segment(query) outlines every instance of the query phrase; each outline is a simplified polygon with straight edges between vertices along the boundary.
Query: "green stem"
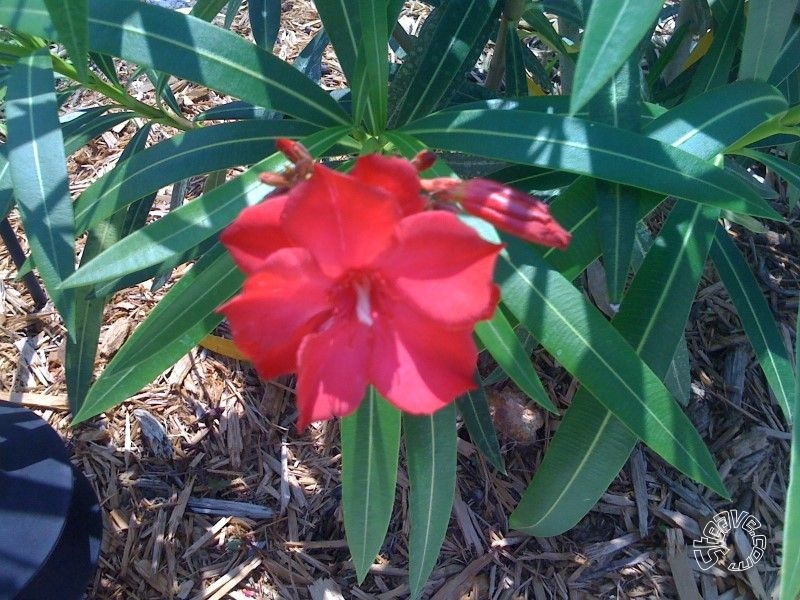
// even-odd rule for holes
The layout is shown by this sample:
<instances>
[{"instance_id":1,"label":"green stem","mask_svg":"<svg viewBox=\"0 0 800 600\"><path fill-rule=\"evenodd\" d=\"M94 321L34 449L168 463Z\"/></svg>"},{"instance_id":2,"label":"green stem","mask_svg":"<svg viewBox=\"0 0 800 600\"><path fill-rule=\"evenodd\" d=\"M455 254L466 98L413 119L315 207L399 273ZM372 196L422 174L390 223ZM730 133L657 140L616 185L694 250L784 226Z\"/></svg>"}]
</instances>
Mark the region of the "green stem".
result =
<instances>
[{"instance_id":1,"label":"green stem","mask_svg":"<svg viewBox=\"0 0 800 600\"><path fill-rule=\"evenodd\" d=\"M514 28L518 24L524 10L525 4L524 0L505 0L497 38L493 55L492 55L485 85L489 89L494 90L498 90L505 72L506 45L510 27L509 24L513 24Z\"/></svg>"},{"instance_id":2,"label":"green stem","mask_svg":"<svg viewBox=\"0 0 800 600\"><path fill-rule=\"evenodd\" d=\"M121 107L127 108L141 117L185 131L196 128L198 126L182 116L153 107L134 98L121 89L111 85L90 71L88 81L79 83L82 87L98 92ZM0 64L14 65L15 60L8 60L12 58L20 58L46 45L44 40L33 39L25 46L14 44L0 44ZM79 80L77 71L72 64L51 52L51 58L54 71L68 78L78 82Z\"/></svg>"}]
</instances>

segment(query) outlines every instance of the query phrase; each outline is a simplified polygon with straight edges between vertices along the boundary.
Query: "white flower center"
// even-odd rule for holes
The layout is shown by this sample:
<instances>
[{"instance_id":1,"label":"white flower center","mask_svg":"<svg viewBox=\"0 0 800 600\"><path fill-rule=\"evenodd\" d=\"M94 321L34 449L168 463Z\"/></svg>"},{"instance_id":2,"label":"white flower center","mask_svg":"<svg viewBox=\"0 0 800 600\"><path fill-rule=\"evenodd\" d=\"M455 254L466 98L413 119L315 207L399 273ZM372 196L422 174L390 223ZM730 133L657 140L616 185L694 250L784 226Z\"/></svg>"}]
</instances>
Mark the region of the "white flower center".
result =
<instances>
[{"instance_id":1,"label":"white flower center","mask_svg":"<svg viewBox=\"0 0 800 600\"><path fill-rule=\"evenodd\" d=\"M359 322L368 326L372 326L374 322L372 315L372 310L370 298L370 282L368 278L361 281L354 282L354 287L356 294L356 316Z\"/></svg>"}]
</instances>

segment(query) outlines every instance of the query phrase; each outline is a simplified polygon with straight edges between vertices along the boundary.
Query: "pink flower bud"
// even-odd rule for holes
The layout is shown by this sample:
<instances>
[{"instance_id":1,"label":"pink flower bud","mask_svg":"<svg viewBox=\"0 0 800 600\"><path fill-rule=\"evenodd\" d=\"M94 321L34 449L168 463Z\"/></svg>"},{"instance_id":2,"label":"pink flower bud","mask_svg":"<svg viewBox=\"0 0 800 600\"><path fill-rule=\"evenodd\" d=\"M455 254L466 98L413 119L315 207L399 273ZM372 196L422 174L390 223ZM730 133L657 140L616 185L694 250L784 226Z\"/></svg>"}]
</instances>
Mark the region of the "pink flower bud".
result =
<instances>
[{"instance_id":1,"label":"pink flower bud","mask_svg":"<svg viewBox=\"0 0 800 600\"><path fill-rule=\"evenodd\" d=\"M484 219L495 225L499 229L533 243L564 249L568 246L571 239L570 233L560 226L551 215L547 204L532 196L494 181L483 179L462 180L443 178L436 178L422 181L423 188L439 200L458 203L466 212Z\"/></svg>"}]
</instances>

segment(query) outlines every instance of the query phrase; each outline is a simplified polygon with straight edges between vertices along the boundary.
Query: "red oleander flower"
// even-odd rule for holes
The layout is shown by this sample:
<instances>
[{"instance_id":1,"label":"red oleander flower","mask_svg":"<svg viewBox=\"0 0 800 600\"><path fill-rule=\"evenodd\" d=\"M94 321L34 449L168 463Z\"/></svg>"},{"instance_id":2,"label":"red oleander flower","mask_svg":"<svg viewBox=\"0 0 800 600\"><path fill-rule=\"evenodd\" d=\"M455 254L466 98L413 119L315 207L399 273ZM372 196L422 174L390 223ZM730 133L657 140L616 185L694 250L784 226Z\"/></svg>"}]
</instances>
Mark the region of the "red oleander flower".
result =
<instances>
[{"instance_id":1,"label":"red oleander flower","mask_svg":"<svg viewBox=\"0 0 800 600\"><path fill-rule=\"evenodd\" d=\"M451 402L458 395L474 387L473 374L478 354L472 335L476 322L492 317L500 293L491 278L500 246L486 242L449 211L427 211L416 167L404 159L372 155L359 158L352 172L345 175L313 162L300 146L282 140L278 147L297 165L284 175L267 174L265 181L289 185L288 189L245 211L222 235L223 242L247 277L242 292L220 309L230 321L234 342L254 363L260 375L266 379L296 371L300 429L313 421L350 414L357 408L370 384L399 409L415 414L429 414Z\"/></svg>"}]
</instances>

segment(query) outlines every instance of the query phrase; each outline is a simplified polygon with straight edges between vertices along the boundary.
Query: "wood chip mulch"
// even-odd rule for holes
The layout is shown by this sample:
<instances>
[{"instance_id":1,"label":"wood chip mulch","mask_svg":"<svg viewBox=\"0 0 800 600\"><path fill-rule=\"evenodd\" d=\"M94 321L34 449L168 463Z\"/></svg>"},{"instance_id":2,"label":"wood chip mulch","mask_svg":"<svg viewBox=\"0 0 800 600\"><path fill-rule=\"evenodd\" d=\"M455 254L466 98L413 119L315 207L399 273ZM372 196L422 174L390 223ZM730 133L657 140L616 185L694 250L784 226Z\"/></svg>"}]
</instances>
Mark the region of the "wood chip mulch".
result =
<instances>
[{"instance_id":1,"label":"wood chip mulch","mask_svg":"<svg viewBox=\"0 0 800 600\"><path fill-rule=\"evenodd\" d=\"M64 436L76 465L86 474L102 502L104 529L101 560L87 597L120 600L323 599L387 599L407 597L407 480L401 459L395 513L382 551L363 585L357 585L344 536L340 505L338 423L322 423L297 433L291 378L262 383L248 365L198 347L129 401L85 425L69 428L63 368L64 328L50 308L37 313L6 251L0 250L0 399L14 399L34 408ZM549 538L531 538L508 529L508 519L547 448L559 420L522 403L514 389L501 381L493 392L496 418L525 423L502 441L508 475L502 475L489 466L462 430L458 449L459 473L455 504L444 548L422 597L437 600L626 598L734 599L771 597L777 581L788 469L789 430L777 408L724 288L710 266L694 304L687 332L693 382L688 412L709 445L734 500L730 505L688 480L640 445L595 508L572 531ZM736 238L759 278L788 347L792 347L800 286L797 233L791 227L769 222L770 232L758 235L736 228ZM701 572L690 550L706 522L722 509L746 510L760 520L767 543L765 555L755 567L738 573L719 567ZM97 366L98 373L161 296L145 283L115 295L106 310ZM74 195L112 166L134 129L129 125L118 128L78 152L69 162ZM308 1L286 0L278 53L290 59L321 26ZM551 358L539 350L533 357L545 385L560 408L565 409L577 387ZM189 116L223 100L190 84L176 91ZM330 55L325 83L334 88L342 79ZM747 555L746 540L735 539L729 559ZM166 208L170 190L162 190L154 217ZM74 99L74 106L89 106L95 99L85 94ZM239 16L235 26L246 35L247 23ZM407 17L413 23L420 7L411 6ZM797 211L787 216L790 226L797 226ZM153 92L140 82L142 99ZM171 133L157 130L151 141Z\"/></svg>"}]
</instances>

